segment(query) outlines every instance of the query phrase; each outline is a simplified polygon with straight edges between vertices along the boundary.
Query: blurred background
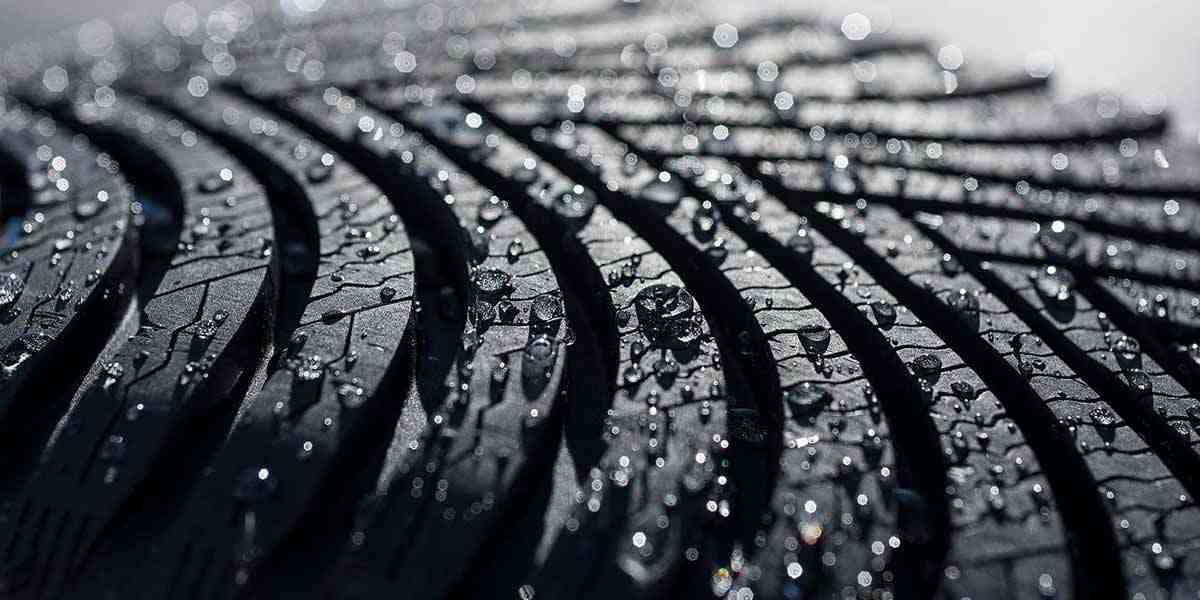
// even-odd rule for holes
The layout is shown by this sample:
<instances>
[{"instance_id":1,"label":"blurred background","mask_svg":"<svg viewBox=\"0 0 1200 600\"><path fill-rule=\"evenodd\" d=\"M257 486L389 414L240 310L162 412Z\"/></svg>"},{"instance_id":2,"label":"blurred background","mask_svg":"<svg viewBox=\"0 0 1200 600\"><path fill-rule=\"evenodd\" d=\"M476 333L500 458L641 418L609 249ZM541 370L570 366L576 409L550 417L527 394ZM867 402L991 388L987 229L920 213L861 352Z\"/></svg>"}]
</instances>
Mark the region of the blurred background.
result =
<instances>
[{"instance_id":1,"label":"blurred background","mask_svg":"<svg viewBox=\"0 0 1200 600\"><path fill-rule=\"evenodd\" d=\"M1053 56L1056 89L1064 100L1091 91L1111 91L1143 104L1166 107L1174 119L1174 132L1188 143L1200 145L1200 3L1178 0L1012 0L997 3L981 0L891 0L887 2L866 0L786 0L792 7L811 7L836 24L853 11L870 16L873 30L925 34L939 43L957 45L970 63L972 57L994 63L1022 65L1032 56ZM170 0L0 0L0 50L18 41L37 38L83 21L141 11L156 18ZM220 4L210 0L192 0L197 8ZM266 6L266 0L251 0L251 5Z\"/></svg>"}]
</instances>

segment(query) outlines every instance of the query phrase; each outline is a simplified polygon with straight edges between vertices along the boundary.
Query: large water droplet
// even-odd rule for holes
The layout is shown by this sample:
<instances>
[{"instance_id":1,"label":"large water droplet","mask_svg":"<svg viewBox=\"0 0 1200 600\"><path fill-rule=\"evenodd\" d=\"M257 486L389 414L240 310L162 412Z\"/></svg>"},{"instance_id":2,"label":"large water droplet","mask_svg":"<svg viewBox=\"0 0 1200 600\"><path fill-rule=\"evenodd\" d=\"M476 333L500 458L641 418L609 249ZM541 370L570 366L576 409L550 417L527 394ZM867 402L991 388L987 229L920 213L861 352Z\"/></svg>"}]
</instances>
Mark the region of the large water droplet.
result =
<instances>
[{"instance_id":1,"label":"large water droplet","mask_svg":"<svg viewBox=\"0 0 1200 600\"><path fill-rule=\"evenodd\" d=\"M1048 266L1031 274L1031 278L1038 293L1047 304L1064 305L1070 303L1073 297L1075 282L1074 277L1068 272L1053 266Z\"/></svg>"},{"instance_id":2,"label":"large water droplet","mask_svg":"<svg viewBox=\"0 0 1200 600\"><path fill-rule=\"evenodd\" d=\"M501 295L508 291L510 287L511 277L508 273L495 269L481 269L474 274L473 281L477 292L485 296L493 297Z\"/></svg>"},{"instance_id":3,"label":"large water droplet","mask_svg":"<svg viewBox=\"0 0 1200 600\"><path fill-rule=\"evenodd\" d=\"M1117 417L1108 407L1102 406L1097 406L1088 413L1090 417L1096 425L1100 427L1111 428L1117 423Z\"/></svg>"},{"instance_id":4,"label":"large water droplet","mask_svg":"<svg viewBox=\"0 0 1200 600\"><path fill-rule=\"evenodd\" d=\"M788 389L784 394L784 401L789 413L793 420L802 425L809 425L833 400L832 394L824 387L813 383L805 382Z\"/></svg>"},{"instance_id":5,"label":"large water droplet","mask_svg":"<svg viewBox=\"0 0 1200 600\"><path fill-rule=\"evenodd\" d=\"M1121 335L1112 343L1112 350L1118 361L1123 369L1130 369L1140 367L1141 350L1139 342L1135 339L1125 335Z\"/></svg>"},{"instance_id":6,"label":"large water droplet","mask_svg":"<svg viewBox=\"0 0 1200 600\"><path fill-rule=\"evenodd\" d=\"M972 330L977 331L980 325L980 306L979 301L976 295L964 289L959 290L948 293L945 299L946 303Z\"/></svg>"},{"instance_id":7,"label":"large water droplet","mask_svg":"<svg viewBox=\"0 0 1200 600\"><path fill-rule=\"evenodd\" d=\"M694 300L687 291L677 286L666 284L655 284L643 288L634 299L634 304L642 330L652 343L662 347L678 348L690 346L697 341L701 333L699 327L692 318L694 310Z\"/></svg>"},{"instance_id":8,"label":"large water droplet","mask_svg":"<svg viewBox=\"0 0 1200 600\"><path fill-rule=\"evenodd\" d=\"M538 321L544 323L552 323L562 318L564 313L564 307L561 298L555 294L548 294L536 297L531 306L530 313L533 318Z\"/></svg>"},{"instance_id":9,"label":"large water droplet","mask_svg":"<svg viewBox=\"0 0 1200 600\"><path fill-rule=\"evenodd\" d=\"M870 303L871 310L879 327L885 330L889 329L894 326L897 318L896 306L887 301L881 299Z\"/></svg>"},{"instance_id":10,"label":"large water droplet","mask_svg":"<svg viewBox=\"0 0 1200 600\"><path fill-rule=\"evenodd\" d=\"M943 365L942 360L936 355L927 353L920 355L913 360L911 364L914 374L920 379L929 383L935 382L940 376Z\"/></svg>"},{"instance_id":11,"label":"large water droplet","mask_svg":"<svg viewBox=\"0 0 1200 600\"><path fill-rule=\"evenodd\" d=\"M808 353L814 355L821 355L828 349L831 339L831 332L827 327L817 324L805 324L798 327L797 332L801 345L805 348Z\"/></svg>"}]
</instances>

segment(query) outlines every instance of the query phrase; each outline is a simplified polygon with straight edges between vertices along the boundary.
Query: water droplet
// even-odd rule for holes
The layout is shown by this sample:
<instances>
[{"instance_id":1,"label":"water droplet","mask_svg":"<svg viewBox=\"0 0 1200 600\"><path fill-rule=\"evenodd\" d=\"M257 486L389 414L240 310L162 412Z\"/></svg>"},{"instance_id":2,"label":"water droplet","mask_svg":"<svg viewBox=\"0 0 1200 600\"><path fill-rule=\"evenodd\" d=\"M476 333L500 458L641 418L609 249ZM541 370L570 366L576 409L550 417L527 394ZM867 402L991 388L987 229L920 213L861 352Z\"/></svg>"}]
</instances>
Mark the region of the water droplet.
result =
<instances>
[{"instance_id":1,"label":"water droplet","mask_svg":"<svg viewBox=\"0 0 1200 600\"><path fill-rule=\"evenodd\" d=\"M60 306L66 304L74 297L75 291L75 284L72 280L60 285L56 300Z\"/></svg>"},{"instance_id":2,"label":"water droplet","mask_svg":"<svg viewBox=\"0 0 1200 600\"><path fill-rule=\"evenodd\" d=\"M363 388L358 383L357 379L349 381L345 381L339 384L336 389L336 394L339 401L343 406L349 409L354 409L359 407L365 402L366 398Z\"/></svg>"},{"instance_id":3,"label":"water droplet","mask_svg":"<svg viewBox=\"0 0 1200 600\"><path fill-rule=\"evenodd\" d=\"M1074 277L1068 272L1053 266L1048 266L1031 274L1031 278L1038 293L1047 304L1067 304L1072 300L1075 284Z\"/></svg>"},{"instance_id":4,"label":"water droplet","mask_svg":"<svg viewBox=\"0 0 1200 600\"><path fill-rule=\"evenodd\" d=\"M680 365L674 358L668 355L664 355L655 360L652 367L655 376L661 386L668 387L678 377L680 370Z\"/></svg>"},{"instance_id":5,"label":"water droplet","mask_svg":"<svg viewBox=\"0 0 1200 600\"><path fill-rule=\"evenodd\" d=\"M1104 406L1098 406L1089 411L1089 416L1097 426L1108 428L1115 426L1117 419L1116 415L1108 408Z\"/></svg>"},{"instance_id":6,"label":"water droplet","mask_svg":"<svg viewBox=\"0 0 1200 600\"><path fill-rule=\"evenodd\" d=\"M24 281L14 273L0 273L0 312L9 310L21 296L25 288Z\"/></svg>"},{"instance_id":7,"label":"water droplet","mask_svg":"<svg viewBox=\"0 0 1200 600\"><path fill-rule=\"evenodd\" d=\"M1187 416L1192 427L1200 434L1200 404L1193 404L1186 409Z\"/></svg>"},{"instance_id":8,"label":"water droplet","mask_svg":"<svg viewBox=\"0 0 1200 600\"><path fill-rule=\"evenodd\" d=\"M937 355L925 353L915 358L912 362L913 373L921 380L932 383L937 380L940 376L943 365L942 361Z\"/></svg>"},{"instance_id":9,"label":"water droplet","mask_svg":"<svg viewBox=\"0 0 1200 600\"><path fill-rule=\"evenodd\" d=\"M654 284L639 291L633 302L643 332L651 342L658 346L678 349L689 347L697 342L702 332L698 323L692 318L694 313L694 300L687 291L677 286L666 284Z\"/></svg>"},{"instance_id":10,"label":"water droplet","mask_svg":"<svg viewBox=\"0 0 1200 600\"><path fill-rule=\"evenodd\" d=\"M815 249L815 244L812 238L805 229L800 229L789 238L787 244L792 251L796 252L800 259L807 262L811 262Z\"/></svg>"},{"instance_id":11,"label":"water droplet","mask_svg":"<svg viewBox=\"0 0 1200 600\"><path fill-rule=\"evenodd\" d=\"M1112 350L1123 369L1139 368L1141 355L1140 345L1137 340L1128 336L1122 335L1116 339L1112 346Z\"/></svg>"},{"instance_id":12,"label":"water droplet","mask_svg":"<svg viewBox=\"0 0 1200 600\"><path fill-rule=\"evenodd\" d=\"M335 308L324 311L321 316L321 321L326 324L332 324L337 322L343 318L348 314L345 310Z\"/></svg>"},{"instance_id":13,"label":"water droplet","mask_svg":"<svg viewBox=\"0 0 1200 600\"><path fill-rule=\"evenodd\" d=\"M1128 369L1125 373L1128 384L1136 391L1144 395L1152 393L1153 388L1152 381L1148 374L1140 368Z\"/></svg>"},{"instance_id":14,"label":"water droplet","mask_svg":"<svg viewBox=\"0 0 1200 600\"><path fill-rule=\"evenodd\" d=\"M210 365L210 361L206 360L191 361L186 364L179 378L178 382L180 386L186 386L204 381L208 376L208 372Z\"/></svg>"},{"instance_id":15,"label":"water droplet","mask_svg":"<svg viewBox=\"0 0 1200 600\"><path fill-rule=\"evenodd\" d=\"M638 364L632 364L625 369L623 373L623 379L626 384L635 385L641 382L644 376L643 370L641 368Z\"/></svg>"},{"instance_id":16,"label":"water droplet","mask_svg":"<svg viewBox=\"0 0 1200 600\"><path fill-rule=\"evenodd\" d=\"M809 354L816 355L821 355L828 349L831 339L831 333L829 329L819 324L805 324L798 327L797 334L801 344Z\"/></svg>"},{"instance_id":17,"label":"water droplet","mask_svg":"<svg viewBox=\"0 0 1200 600\"><path fill-rule=\"evenodd\" d=\"M894 326L897 318L897 314L895 306L887 301L881 299L871 302L869 305L879 327L885 330L889 329Z\"/></svg>"},{"instance_id":18,"label":"water droplet","mask_svg":"<svg viewBox=\"0 0 1200 600\"><path fill-rule=\"evenodd\" d=\"M589 190L577 186L575 190L564 192L557 197L553 203L553 210L570 225L576 227L582 225L590 216L597 202L595 195Z\"/></svg>"},{"instance_id":19,"label":"water droplet","mask_svg":"<svg viewBox=\"0 0 1200 600\"><path fill-rule=\"evenodd\" d=\"M980 306L979 301L976 295L967 291L966 289L959 289L958 291L949 293L946 298L946 303L972 330L978 331L980 324Z\"/></svg>"},{"instance_id":20,"label":"water droplet","mask_svg":"<svg viewBox=\"0 0 1200 600\"><path fill-rule=\"evenodd\" d=\"M509 243L506 251L509 262L516 262L524 251L524 243L519 239L515 239Z\"/></svg>"},{"instance_id":21,"label":"water droplet","mask_svg":"<svg viewBox=\"0 0 1200 600\"><path fill-rule=\"evenodd\" d=\"M691 220L693 237L703 243L712 241L718 229L719 223L719 214L713 205L708 201L704 201L698 209L694 213Z\"/></svg>"},{"instance_id":22,"label":"water droplet","mask_svg":"<svg viewBox=\"0 0 1200 600\"><path fill-rule=\"evenodd\" d=\"M825 387L815 384L805 382L788 389L784 394L784 400L790 415L796 422L802 425L809 425L833 400L832 394Z\"/></svg>"},{"instance_id":23,"label":"water droplet","mask_svg":"<svg viewBox=\"0 0 1200 600\"><path fill-rule=\"evenodd\" d=\"M296 363L294 371L297 379L304 382L310 382L319 379L324 373L325 367L323 358L319 355L314 354L303 358Z\"/></svg>"},{"instance_id":24,"label":"water droplet","mask_svg":"<svg viewBox=\"0 0 1200 600\"><path fill-rule=\"evenodd\" d=\"M955 381L950 385L952 393L962 401L969 407L971 403L976 399L978 393L974 386L967 382L963 381Z\"/></svg>"},{"instance_id":25,"label":"water droplet","mask_svg":"<svg viewBox=\"0 0 1200 600\"><path fill-rule=\"evenodd\" d=\"M1049 256L1060 259L1073 260L1077 259L1081 256L1084 249L1081 240L1083 235L1080 227L1074 224L1056 220L1047 225L1041 227L1038 233L1037 240Z\"/></svg>"},{"instance_id":26,"label":"water droplet","mask_svg":"<svg viewBox=\"0 0 1200 600\"><path fill-rule=\"evenodd\" d=\"M504 215L505 209L498 199L493 199L479 205L477 213L477 221L482 225L489 227L493 225L501 219Z\"/></svg>"},{"instance_id":27,"label":"water droplet","mask_svg":"<svg viewBox=\"0 0 1200 600\"><path fill-rule=\"evenodd\" d=\"M492 297L500 295L506 292L510 288L511 276L507 273L494 269L483 269L476 272L473 278L473 282L477 291L482 295Z\"/></svg>"},{"instance_id":28,"label":"water droplet","mask_svg":"<svg viewBox=\"0 0 1200 600\"><path fill-rule=\"evenodd\" d=\"M106 204L96 199L77 199L73 208L73 212L76 217L81 220L87 220L92 218L99 214Z\"/></svg>"},{"instance_id":29,"label":"water droplet","mask_svg":"<svg viewBox=\"0 0 1200 600\"><path fill-rule=\"evenodd\" d=\"M542 323L549 323L554 322L562 318L564 313L564 308L561 298L555 294L548 294L536 297L531 306L530 313L533 318Z\"/></svg>"},{"instance_id":30,"label":"water droplet","mask_svg":"<svg viewBox=\"0 0 1200 600\"><path fill-rule=\"evenodd\" d=\"M201 322L196 326L194 334L197 339L204 341L211 340L227 317L227 313L223 311L219 311L212 317Z\"/></svg>"}]
</instances>

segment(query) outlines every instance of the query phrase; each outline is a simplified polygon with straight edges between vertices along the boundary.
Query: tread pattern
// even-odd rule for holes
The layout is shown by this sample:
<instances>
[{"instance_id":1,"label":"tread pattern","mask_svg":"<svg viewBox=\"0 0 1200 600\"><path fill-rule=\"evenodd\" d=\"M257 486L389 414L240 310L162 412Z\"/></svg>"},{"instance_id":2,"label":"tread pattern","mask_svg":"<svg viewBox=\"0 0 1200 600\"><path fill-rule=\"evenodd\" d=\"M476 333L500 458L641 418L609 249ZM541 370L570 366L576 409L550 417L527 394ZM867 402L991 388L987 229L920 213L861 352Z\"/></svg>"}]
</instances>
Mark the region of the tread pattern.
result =
<instances>
[{"instance_id":1,"label":"tread pattern","mask_svg":"<svg viewBox=\"0 0 1200 600\"><path fill-rule=\"evenodd\" d=\"M9 97L2 98L6 109L0 117L0 148L13 175L13 188L5 193L5 238L0 293L3 326L0 336L0 422L28 416L26 393L52 393L45 383L36 381L53 361L51 357L76 344L82 344L83 369L98 350L88 339L105 335L106 328L119 319L132 294L130 279L132 255L128 248L136 244L129 186L120 174L118 164L54 118L21 105ZM16 430L5 429L5 435L16 435Z\"/></svg>"},{"instance_id":2,"label":"tread pattern","mask_svg":"<svg viewBox=\"0 0 1200 600\"><path fill-rule=\"evenodd\" d=\"M736 203L731 210L798 259L811 263L813 269L888 336L893 353L919 376L921 410L926 410L939 432L939 449L946 459L951 511L951 546L944 571L946 593L970 597L1038 597L1041 591L1027 584L1046 573L1057 588L1066 588L1070 575L1068 554L1060 517L1044 476L1018 425L1006 416L1002 403L965 361L949 345L851 259L795 213L757 184L734 164L722 159L682 158L670 162L678 172L691 175ZM975 540L1020 538L1035 535L1037 540L1024 556L1012 556Z\"/></svg>"},{"instance_id":3,"label":"tread pattern","mask_svg":"<svg viewBox=\"0 0 1200 600\"><path fill-rule=\"evenodd\" d=\"M894 463L887 425L882 422L874 396L862 387L864 378L849 350L827 321L794 286L757 254L748 251L747 243L721 223L720 210L689 195L667 173L651 168L598 128L583 127L564 135L560 126L555 145L596 171L605 189L631 196L646 209L647 218L662 218L675 234L686 239L703 260L712 261L753 311L753 316L769 345L780 392L771 395L786 402L785 416L795 427L785 433L784 447L793 450L782 457L780 469L787 481L774 503L779 520L769 535L777 545L785 545L793 527L810 527L805 544L821 549L807 552L803 563L791 560L813 574L828 570L826 582L819 574L801 582L801 586L834 589L855 581L862 571L879 580L881 590L892 576L884 553L865 554L869 547L896 537ZM823 569L817 559L827 553L836 556L835 569ZM746 329L738 339L743 353L750 351L751 330ZM545 130L533 130L534 139L549 136ZM772 569L777 575L786 570L782 562ZM764 585L778 590L780 578ZM718 596L726 581L713 585ZM804 515L794 522L783 515ZM825 543L817 529L833 541Z\"/></svg>"},{"instance_id":4,"label":"tread pattern","mask_svg":"<svg viewBox=\"0 0 1200 600\"><path fill-rule=\"evenodd\" d=\"M544 563L532 574L534 588L554 596L585 592L603 597L606 589L646 595L663 592L684 558L685 545L703 540L702 531L687 531L705 511L718 521L728 513L723 456L731 444L727 411L725 366L708 321L699 311L693 295L663 257L595 200L595 193L569 179L558 170L533 156L525 147L481 121L472 128L465 108L439 106L435 108L411 107L406 113L413 126L434 136L458 153L475 150L486 137L491 149L473 157L491 178L513 182L508 189L525 195L573 238L596 270L602 271L619 334L616 393L609 399L602 434L606 448L587 474L561 527L555 531ZM561 581L554 573L583 559L596 565L587 576L595 587L588 591L585 579Z\"/></svg>"},{"instance_id":5,"label":"tread pattern","mask_svg":"<svg viewBox=\"0 0 1200 600\"><path fill-rule=\"evenodd\" d=\"M3 534L7 550L3 561L10 573L24 572L28 582L38 586L47 576L60 578L45 585L61 585L65 570L88 554L96 539L123 507L185 424L217 409L258 359L254 350L269 339L262 325L262 306L271 293L271 218L259 189L227 156L180 124L131 101L98 118L139 130L138 135L167 161L182 184L181 232L175 253L158 278L157 288L141 301L139 326L91 379L64 416L39 466L23 489ZM22 575L11 575L10 585L19 585Z\"/></svg>"},{"instance_id":6,"label":"tread pattern","mask_svg":"<svg viewBox=\"0 0 1200 600\"><path fill-rule=\"evenodd\" d=\"M152 24L127 30L91 24L0 63L0 597L373 598L1012 598L1193 598L1200 586L1200 153L1168 137L1169 116L1106 93L1059 101L1046 69L968 62L928 39L856 30L781 6L749 15L738 3L587 0L568 3L344 3L315 10L292 2L258 14L239 2L202 14L178 3Z\"/></svg>"},{"instance_id":7,"label":"tread pattern","mask_svg":"<svg viewBox=\"0 0 1200 600\"><path fill-rule=\"evenodd\" d=\"M429 590L455 581L444 570L470 568L479 544L489 538L531 490L539 467L553 458L558 439L559 396L569 393L563 384L567 348L575 342L554 270L538 242L505 202L454 165L426 141L380 113L364 114L372 125L364 131L354 98L312 94L295 98L289 106L313 122L321 122L343 141L372 136L376 156L398 157L414 178L434 193L428 200L444 203L457 220L465 253L469 253L471 289L459 356L445 384L451 396L429 416L433 423L418 433L398 431L388 455L402 453L387 483L390 492L379 501L386 505L359 516L363 535L352 540L352 551L365 562L348 568L404 585L419 585ZM355 109L339 115L337 107L342 99L354 102ZM436 573L423 569L431 560L445 569Z\"/></svg>"},{"instance_id":8,"label":"tread pattern","mask_svg":"<svg viewBox=\"0 0 1200 600\"><path fill-rule=\"evenodd\" d=\"M160 100L182 108L193 105L188 113L200 129L241 142L243 153L270 164L277 176L289 178L302 195L286 198L293 204L283 209L299 212L320 240L316 247L292 254L293 261L306 257L307 298L285 343L281 340L262 377L231 419L230 432L215 450L204 476L186 493L176 515L166 527L158 555L174 568L162 575L157 594L191 585L225 596L220 590L247 583L261 556L270 553L290 534L300 518L311 511L321 489L355 447L369 439L375 417L400 413L405 388L411 380L409 323L413 306L414 272L411 244L385 196L350 165L307 136L227 94L221 100L222 110L200 108L192 98L177 94ZM289 281L290 293L306 286ZM226 523L225 527L198 527L211 522Z\"/></svg>"}]
</instances>

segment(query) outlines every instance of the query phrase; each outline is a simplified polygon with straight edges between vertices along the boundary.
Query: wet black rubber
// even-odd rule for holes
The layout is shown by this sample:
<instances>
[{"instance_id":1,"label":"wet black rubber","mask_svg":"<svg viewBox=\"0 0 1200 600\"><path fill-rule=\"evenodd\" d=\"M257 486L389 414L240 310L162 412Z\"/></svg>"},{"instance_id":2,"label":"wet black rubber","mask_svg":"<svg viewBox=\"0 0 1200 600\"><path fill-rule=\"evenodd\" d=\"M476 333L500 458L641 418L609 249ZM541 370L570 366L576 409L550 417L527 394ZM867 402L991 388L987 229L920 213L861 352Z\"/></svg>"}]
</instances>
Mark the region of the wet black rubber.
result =
<instances>
[{"instance_id":1,"label":"wet black rubber","mask_svg":"<svg viewBox=\"0 0 1200 600\"><path fill-rule=\"evenodd\" d=\"M934 43L886 34L855 41L811 16L706 3L683 12L673 3L590 0L562 5L489 3L377 8L340 6L254 15L237 3L200 16L176 4L156 26L119 34L102 48L84 34L6 59L0 116L0 598L705 598L1188 599L1200 588L1200 152L1171 141L1168 118L1106 94L1059 102L1044 72L939 59Z\"/></svg>"}]
</instances>

